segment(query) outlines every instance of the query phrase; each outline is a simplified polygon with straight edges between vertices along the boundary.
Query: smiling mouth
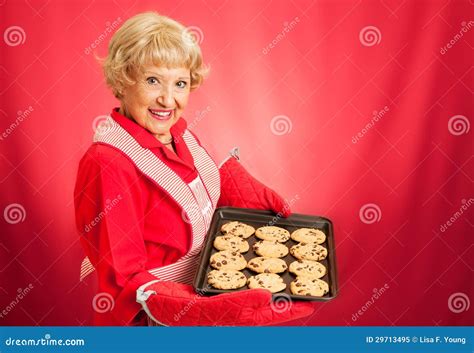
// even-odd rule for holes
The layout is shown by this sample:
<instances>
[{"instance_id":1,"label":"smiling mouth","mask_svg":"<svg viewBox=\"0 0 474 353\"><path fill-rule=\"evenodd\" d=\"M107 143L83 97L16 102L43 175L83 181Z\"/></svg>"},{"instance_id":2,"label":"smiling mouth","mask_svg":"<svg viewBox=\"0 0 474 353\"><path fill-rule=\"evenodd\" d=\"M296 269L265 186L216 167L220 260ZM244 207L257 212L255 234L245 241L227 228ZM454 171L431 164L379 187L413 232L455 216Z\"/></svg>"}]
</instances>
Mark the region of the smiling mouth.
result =
<instances>
[{"instance_id":1,"label":"smiling mouth","mask_svg":"<svg viewBox=\"0 0 474 353\"><path fill-rule=\"evenodd\" d=\"M169 120L173 115L173 110L159 110L149 109L149 111L152 115L155 118L159 120Z\"/></svg>"}]
</instances>

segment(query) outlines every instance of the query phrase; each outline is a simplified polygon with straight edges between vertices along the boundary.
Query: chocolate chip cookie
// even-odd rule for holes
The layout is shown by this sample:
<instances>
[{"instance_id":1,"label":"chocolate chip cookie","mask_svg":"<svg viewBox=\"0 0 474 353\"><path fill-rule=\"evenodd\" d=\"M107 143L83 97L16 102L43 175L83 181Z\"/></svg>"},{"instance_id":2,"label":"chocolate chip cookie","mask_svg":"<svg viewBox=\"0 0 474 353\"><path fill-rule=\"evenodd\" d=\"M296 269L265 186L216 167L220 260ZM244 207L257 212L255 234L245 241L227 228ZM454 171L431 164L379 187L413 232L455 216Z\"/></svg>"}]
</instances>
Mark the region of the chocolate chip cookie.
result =
<instances>
[{"instance_id":1,"label":"chocolate chip cookie","mask_svg":"<svg viewBox=\"0 0 474 353\"><path fill-rule=\"evenodd\" d=\"M249 246L248 242L244 239L240 237L232 235L222 235L224 236L219 236L215 238L213 245L218 250L224 250L237 251L241 253L247 252L249 250Z\"/></svg>"},{"instance_id":2,"label":"chocolate chip cookie","mask_svg":"<svg viewBox=\"0 0 474 353\"><path fill-rule=\"evenodd\" d=\"M252 289L256 288L260 288L267 289L274 293L284 290L287 287L283 280L279 275L272 273L262 273L257 275L253 276L248 279L248 287Z\"/></svg>"},{"instance_id":3,"label":"chocolate chip cookie","mask_svg":"<svg viewBox=\"0 0 474 353\"><path fill-rule=\"evenodd\" d=\"M246 276L242 272L235 270L211 270L208 275L208 283L215 288L220 289L235 289L240 288L246 285L247 281Z\"/></svg>"},{"instance_id":4,"label":"chocolate chip cookie","mask_svg":"<svg viewBox=\"0 0 474 353\"><path fill-rule=\"evenodd\" d=\"M292 239L299 242L308 243L314 243L321 244L325 242L326 240L326 236L324 232L318 229L312 228L302 228L295 230L291 235L291 239Z\"/></svg>"},{"instance_id":5,"label":"chocolate chip cookie","mask_svg":"<svg viewBox=\"0 0 474 353\"><path fill-rule=\"evenodd\" d=\"M226 250L222 251L216 253L211 256L210 261L210 265L214 268L220 270L241 270L245 268L247 264L247 262L243 256L239 252L235 251L230 251Z\"/></svg>"},{"instance_id":6,"label":"chocolate chip cookie","mask_svg":"<svg viewBox=\"0 0 474 353\"><path fill-rule=\"evenodd\" d=\"M326 258L328 253L326 248L318 244L314 243L302 243L295 245L290 248L290 253L298 259L303 260L309 260L318 261L322 260Z\"/></svg>"},{"instance_id":7,"label":"chocolate chip cookie","mask_svg":"<svg viewBox=\"0 0 474 353\"><path fill-rule=\"evenodd\" d=\"M306 295L319 297L323 296L329 292L329 288L328 284L324 281L319 279L313 279L306 277L298 277L293 281L291 282L290 287L292 293L296 295Z\"/></svg>"},{"instance_id":8,"label":"chocolate chip cookie","mask_svg":"<svg viewBox=\"0 0 474 353\"><path fill-rule=\"evenodd\" d=\"M255 232L256 237L263 240L276 241L282 243L287 242L290 238L290 234L287 230L280 227L274 226L265 226L257 229Z\"/></svg>"},{"instance_id":9,"label":"chocolate chip cookie","mask_svg":"<svg viewBox=\"0 0 474 353\"><path fill-rule=\"evenodd\" d=\"M232 235L241 237L245 239L250 237L255 232L255 228L249 225L242 222L237 221L233 221L222 225L221 230L222 234Z\"/></svg>"},{"instance_id":10,"label":"chocolate chip cookie","mask_svg":"<svg viewBox=\"0 0 474 353\"><path fill-rule=\"evenodd\" d=\"M326 267L322 264L318 262L314 261L306 260L298 260L293 262L289 266L289 272L293 273L299 277L318 278L323 277L326 273Z\"/></svg>"},{"instance_id":11,"label":"chocolate chip cookie","mask_svg":"<svg viewBox=\"0 0 474 353\"><path fill-rule=\"evenodd\" d=\"M276 241L261 240L257 242L253 245L253 249L256 254L260 256L266 257L279 258L283 257L287 255L289 251L287 246Z\"/></svg>"},{"instance_id":12,"label":"chocolate chip cookie","mask_svg":"<svg viewBox=\"0 0 474 353\"><path fill-rule=\"evenodd\" d=\"M285 271L288 267L284 260L276 258L261 257L257 257L252 259L248 262L247 267L253 271L259 273L280 273Z\"/></svg>"}]
</instances>

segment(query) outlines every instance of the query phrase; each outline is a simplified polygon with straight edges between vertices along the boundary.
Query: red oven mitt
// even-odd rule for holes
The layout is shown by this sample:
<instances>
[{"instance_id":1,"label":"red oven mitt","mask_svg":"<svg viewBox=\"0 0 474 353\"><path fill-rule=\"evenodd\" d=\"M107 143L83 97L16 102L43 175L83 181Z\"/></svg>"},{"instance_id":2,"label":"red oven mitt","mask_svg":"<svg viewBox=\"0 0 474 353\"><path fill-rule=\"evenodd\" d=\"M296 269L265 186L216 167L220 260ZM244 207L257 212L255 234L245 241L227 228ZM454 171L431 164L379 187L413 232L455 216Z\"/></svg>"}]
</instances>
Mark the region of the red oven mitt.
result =
<instances>
[{"instance_id":1,"label":"red oven mitt","mask_svg":"<svg viewBox=\"0 0 474 353\"><path fill-rule=\"evenodd\" d=\"M151 319L160 324L170 326L256 326L273 325L293 320L311 315L314 311L314 305L309 302L294 302L284 294L276 301L272 303L272 294L266 289L254 289L244 290L207 297L197 294L191 286L174 282L161 281L157 280L146 284L137 290L137 302L141 304Z\"/></svg>"},{"instance_id":2,"label":"red oven mitt","mask_svg":"<svg viewBox=\"0 0 474 353\"><path fill-rule=\"evenodd\" d=\"M231 152L231 155L219 168L221 183L221 195L216 207L228 206L244 208L248 208L270 210L284 217L288 217L291 213L290 207L286 201L273 190L264 185L247 172L247 170L242 166L238 160L238 149L234 148Z\"/></svg>"}]
</instances>

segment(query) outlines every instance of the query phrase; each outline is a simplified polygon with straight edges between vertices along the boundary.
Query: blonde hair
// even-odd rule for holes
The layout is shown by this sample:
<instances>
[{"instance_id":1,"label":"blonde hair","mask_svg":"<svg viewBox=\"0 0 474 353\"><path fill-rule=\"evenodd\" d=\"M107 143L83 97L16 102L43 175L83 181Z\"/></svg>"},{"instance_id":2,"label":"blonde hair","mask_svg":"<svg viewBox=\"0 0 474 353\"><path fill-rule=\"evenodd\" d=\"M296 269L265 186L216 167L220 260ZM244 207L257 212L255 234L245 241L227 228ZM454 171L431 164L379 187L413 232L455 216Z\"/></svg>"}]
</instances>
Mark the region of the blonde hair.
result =
<instances>
[{"instance_id":1,"label":"blonde hair","mask_svg":"<svg viewBox=\"0 0 474 353\"><path fill-rule=\"evenodd\" d=\"M183 25L167 17L154 12L146 12L137 15L127 20L112 37L109 43L107 58L101 60L107 84L118 99L122 98L122 90L127 86L135 84L145 65L152 64L158 66L164 66L168 68L185 67L190 69L191 81L190 88L192 90L200 86L209 70L203 63L201 50L197 42Z\"/></svg>"}]
</instances>

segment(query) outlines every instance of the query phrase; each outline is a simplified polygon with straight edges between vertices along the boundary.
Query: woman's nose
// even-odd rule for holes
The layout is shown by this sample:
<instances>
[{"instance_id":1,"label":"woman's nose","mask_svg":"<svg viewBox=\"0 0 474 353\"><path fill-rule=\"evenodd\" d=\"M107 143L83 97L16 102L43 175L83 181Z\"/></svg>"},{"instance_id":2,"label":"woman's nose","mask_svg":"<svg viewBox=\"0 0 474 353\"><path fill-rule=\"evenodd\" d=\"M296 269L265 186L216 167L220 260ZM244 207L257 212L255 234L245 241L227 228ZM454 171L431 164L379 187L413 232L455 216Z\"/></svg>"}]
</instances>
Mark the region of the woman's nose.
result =
<instances>
[{"instance_id":1,"label":"woman's nose","mask_svg":"<svg viewBox=\"0 0 474 353\"><path fill-rule=\"evenodd\" d=\"M165 107L172 107L174 103L174 98L172 90L164 88L160 92L157 99L158 103Z\"/></svg>"}]
</instances>

